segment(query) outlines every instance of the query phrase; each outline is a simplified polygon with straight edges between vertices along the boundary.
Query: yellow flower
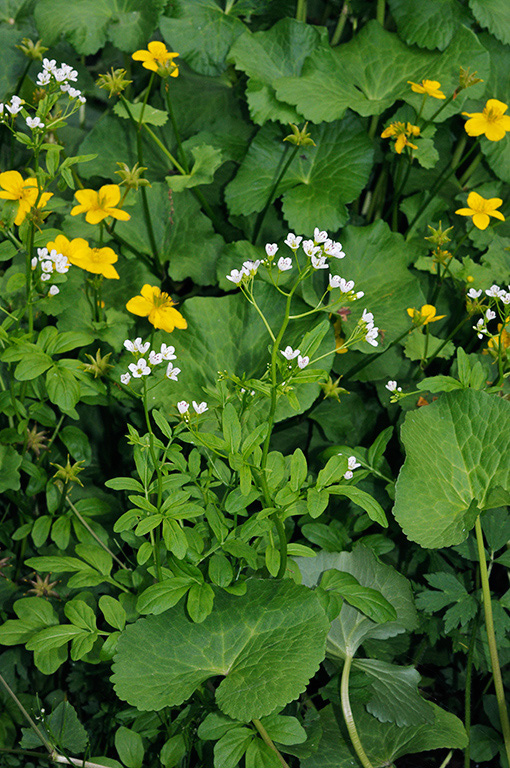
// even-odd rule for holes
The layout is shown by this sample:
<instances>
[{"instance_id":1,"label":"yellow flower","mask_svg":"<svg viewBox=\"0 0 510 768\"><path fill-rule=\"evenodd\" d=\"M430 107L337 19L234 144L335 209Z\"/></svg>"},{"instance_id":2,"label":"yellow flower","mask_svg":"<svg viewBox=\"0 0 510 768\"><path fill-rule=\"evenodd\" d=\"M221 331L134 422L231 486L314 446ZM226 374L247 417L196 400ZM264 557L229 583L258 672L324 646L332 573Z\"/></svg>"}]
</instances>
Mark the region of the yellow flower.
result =
<instances>
[{"instance_id":1,"label":"yellow flower","mask_svg":"<svg viewBox=\"0 0 510 768\"><path fill-rule=\"evenodd\" d=\"M434 322L446 317L445 315L439 316L436 315L436 308L432 305L427 304L422 306L420 310L413 308L407 308L408 315L413 319L413 323L418 326L425 325L430 322Z\"/></svg>"},{"instance_id":2,"label":"yellow flower","mask_svg":"<svg viewBox=\"0 0 510 768\"><path fill-rule=\"evenodd\" d=\"M148 50L138 50L131 56L134 60L143 62L143 67L152 71L176 77L178 76L178 68L172 60L180 54L168 51L164 43L157 41L153 41L148 44Z\"/></svg>"},{"instance_id":3,"label":"yellow flower","mask_svg":"<svg viewBox=\"0 0 510 768\"><path fill-rule=\"evenodd\" d=\"M441 99L445 99L446 97L444 93L440 89L440 82L426 79L422 81L421 85L411 81L407 81L411 86L411 90L416 93L425 94L434 98Z\"/></svg>"},{"instance_id":4,"label":"yellow flower","mask_svg":"<svg viewBox=\"0 0 510 768\"><path fill-rule=\"evenodd\" d=\"M470 118L465 124L465 129L469 136L478 136L484 134L489 141L499 141L505 137L506 132L510 131L510 116L504 114L508 107L508 105L496 99L488 100L482 113L462 113Z\"/></svg>"},{"instance_id":5,"label":"yellow flower","mask_svg":"<svg viewBox=\"0 0 510 768\"><path fill-rule=\"evenodd\" d=\"M167 293L163 292L156 286L145 284L142 288L141 295L134 297L127 302L126 306L127 310L132 313L139 316L147 316L150 323L156 328L171 332L176 328L183 329L187 328L187 322L178 311L174 309L175 303Z\"/></svg>"},{"instance_id":6,"label":"yellow flower","mask_svg":"<svg viewBox=\"0 0 510 768\"><path fill-rule=\"evenodd\" d=\"M417 150L417 146L411 143L408 139L409 136L418 136L420 133L420 128L408 122L393 122L381 134L381 138L396 137L395 150L400 155L406 145Z\"/></svg>"},{"instance_id":7,"label":"yellow flower","mask_svg":"<svg viewBox=\"0 0 510 768\"><path fill-rule=\"evenodd\" d=\"M112 266L118 259L117 255L110 247L96 248L91 248L86 240L82 238L75 238L70 241L63 235L58 235L55 240L48 243L46 247L50 250L54 249L59 253L67 257L70 263L78 267L94 274L100 274L109 279L120 279L116 269Z\"/></svg>"},{"instance_id":8,"label":"yellow flower","mask_svg":"<svg viewBox=\"0 0 510 768\"><path fill-rule=\"evenodd\" d=\"M80 204L73 207L71 211L71 215L77 215L81 213L86 213L86 221L91 224L96 224L102 221L109 216L119 220L126 221L131 218L127 212L115 207L119 203L121 194L119 185L111 184L102 186L98 192L90 189L79 190L74 194Z\"/></svg>"},{"instance_id":9,"label":"yellow flower","mask_svg":"<svg viewBox=\"0 0 510 768\"><path fill-rule=\"evenodd\" d=\"M0 192L0 199L18 201L19 205L16 217L14 223L19 226L24 220L28 212L36 203L39 193L37 179L31 178L24 180L19 172L15 171L0 172L0 187L6 191ZM52 196L52 193L45 192L41 194L37 203L37 208L43 208Z\"/></svg>"},{"instance_id":10,"label":"yellow flower","mask_svg":"<svg viewBox=\"0 0 510 768\"><path fill-rule=\"evenodd\" d=\"M500 220L505 221L503 214L495 209L502 205L503 201L499 198L485 199L473 191L469 193L467 200L468 208L461 208L455 211L456 214L473 217L473 223L479 230L485 230L490 222L490 216L496 217Z\"/></svg>"}]
</instances>

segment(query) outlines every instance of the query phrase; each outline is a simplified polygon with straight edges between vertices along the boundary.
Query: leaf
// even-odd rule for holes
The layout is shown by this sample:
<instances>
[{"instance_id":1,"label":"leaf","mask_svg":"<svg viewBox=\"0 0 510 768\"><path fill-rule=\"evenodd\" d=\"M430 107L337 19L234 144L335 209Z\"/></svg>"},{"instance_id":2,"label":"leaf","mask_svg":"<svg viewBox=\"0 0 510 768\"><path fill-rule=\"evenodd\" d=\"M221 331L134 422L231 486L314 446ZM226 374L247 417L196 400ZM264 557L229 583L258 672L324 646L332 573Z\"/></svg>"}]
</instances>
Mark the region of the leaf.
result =
<instances>
[{"instance_id":1,"label":"leaf","mask_svg":"<svg viewBox=\"0 0 510 768\"><path fill-rule=\"evenodd\" d=\"M144 753L144 749L141 735L133 730L122 726L117 729L115 736L115 746L119 756L123 763L129 768L141 768L143 761Z\"/></svg>"},{"instance_id":2,"label":"leaf","mask_svg":"<svg viewBox=\"0 0 510 768\"><path fill-rule=\"evenodd\" d=\"M20 381L31 380L37 377L46 371L52 366L53 362L50 356L41 351L33 350L28 354L26 358L17 365L15 371L15 378Z\"/></svg>"},{"instance_id":3,"label":"leaf","mask_svg":"<svg viewBox=\"0 0 510 768\"><path fill-rule=\"evenodd\" d=\"M63 411L71 411L78 402L80 398L80 387L73 373L59 363L55 363L48 371L46 375L46 386L50 400Z\"/></svg>"},{"instance_id":4,"label":"leaf","mask_svg":"<svg viewBox=\"0 0 510 768\"><path fill-rule=\"evenodd\" d=\"M274 714L261 719L262 724L270 737L274 741L284 745L289 745L300 744L306 741L307 735L305 730L296 717L278 714Z\"/></svg>"},{"instance_id":5,"label":"leaf","mask_svg":"<svg viewBox=\"0 0 510 768\"><path fill-rule=\"evenodd\" d=\"M278 195L282 195L282 210L289 227L295 231L311 234L318 221L326 229L336 230L348 220L348 214L345 204L353 201L365 186L372 166L373 151L371 143L356 117L350 116L340 123L318 126L312 131L316 147L303 147L292 163L278 188ZM226 200L231 213L247 215L262 210L279 172L285 147L282 143L283 135L280 129L268 124L260 130L251 144L247 154L236 176L226 189ZM287 148L285 157L293 150Z\"/></svg>"},{"instance_id":6,"label":"leaf","mask_svg":"<svg viewBox=\"0 0 510 768\"><path fill-rule=\"evenodd\" d=\"M397 612L397 620L381 624L376 624L362 615L353 607L344 603L339 616L332 623L327 645L327 654L334 658L344 659L347 655L354 656L360 645L368 638L386 639L416 627L417 617L408 580L392 568L379 562L370 550L362 546L358 546L350 553L319 552L315 558L296 558L305 585L312 586L318 584L322 573L332 568L352 574L362 586L377 590L388 600Z\"/></svg>"},{"instance_id":7,"label":"leaf","mask_svg":"<svg viewBox=\"0 0 510 768\"><path fill-rule=\"evenodd\" d=\"M369 518L384 527L388 527L388 522L384 511L379 502L369 494L355 486L341 485L328 488L330 494L344 496L348 498L355 504L363 509L367 514Z\"/></svg>"},{"instance_id":8,"label":"leaf","mask_svg":"<svg viewBox=\"0 0 510 768\"><path fill-rule=\"evenodd\" d=\"M426 723L432 724L434 720L434 713L430 703L419 694L418 686L422 677L413 666L401 667L383 661L370 659L356 659L353 664L355 668L363 671L371 679L370 692L372 696L366 704L367 711L382 722L394 722L398 727L409 726L414 726Z\"/></svg>"},{"instance_id":9,"label":"leaf","mask_svg":"<svg viewBox=\"0 0 510 768\"><path fill-rule=\"evenodd\" d=\"M91 631L95 631L97 627L95 614L91 607L82 600L76 599L66 602L64 610L66 617L76 626Z\"/></svg>"},{"instance_id":10,"label":"leaf","mask_svg":"<svg viewBox=\"0 0 510 768\"><path fill-rule=\"evenodd\" d=\"M187 604L188 612L192 620L196 623L202 623L212 612L215 595L214 591L210 584L206 583L194 583L190 588L188 593Z\"/></svg>"},{"instance_id":11,"label":"leaf","mask_svg":"<svg viewBox=\"0 0 510 768\"><path fill-rule=\"evenodd\" d=\"M119 640L113 668L113 683L120 698L143 710L159 710L167 706L177 706L190 697L199 684L214 676L225 676L216 691L216 702L224 713L238 720L246 721L266 715L294 700L303 690L324 657L324 644L329 624L313 592L290 581L248 580L246 595L237 597L220 591L216 593L213 612L200 624L194 624L186 615L182 603L161 615L139 620L125 629Z\"/></svg>"},{"instance_id":12,"label":"leaf","mask_svg":"<svg viewBox=\"0 0 510 768\"><path fill-rule=\"evenodd\" d=\"M155 108L148 104L141 102L134 103L128 101L126 106L123 102L119 101L113 108L113 112L118 116L124 119L130 120L132 119L139 124L143 109L142 124L146 124L158 126L162 126L168 121L168 113L162 110Z\"/></svg>"},{"instance_id":13,"label":"leaf","mask_svg":"<svg viewBox=\"0 0 510 768\"><path fill-rule=\"evenodd\" d=\"M245 26L235 15L225 11L215 0L176 0L172 5L172 17L164 16L160 22L160 28L164 39L192 69L202 74L211 76L220 75L226 67L226 57L233 43L239 35L243 33Z\"/></svg>"},{"instance_id":14,"label":"leaf","mask_svg":"<svg viewBox=\"0 0 510 768\"><path fill-rule=\"evenodd\" d=\"M257 739L251 741L246 751L245 764L247 768L281 768L282 763L274 751L267 746L262 740Z\"/></svg>"},{"instance_id":15,"label":"leaf","mask_svg":"<svg viewBox=\"0 0 510 768\"><path fill-rule=\"evenodd\" d=\"M126 622L126 611L120 602L111 596L107 595L102 595L99 599L98 604L108 624L118 630L123 630Z\"/></svg>"},{"instance_id":16,"label":"leaf","mask_svg":"<svg viewBox=\"0 0 510 768\"><path fill-rule=\"evenodd\" d=\"M434 722L432 726L428 723L416 726L408 726L400 727L393 723L383 723L366 712L360 703L352 703L353 715L357 728L363 739L363 746L371 763L375 766L391 765L397 758L407 754L414 754L425 751L443 748L461 749L467 744L467 737L461 721L454 715L433 704L429 704L434 714ZM320 711L320 720L323 731L318 750L309 757L301 760L301 768L352 768L356 763L356 758L341 717L337 718L331 704Z\"/></svg>"},{"instance_id":17,"label":"leaf","mask_svg":"<svg viewBox=\"0 0 510 768\"><path fill-rule=\"evenodd\" d=\"M177 604L181 598L188 590L194 582L192 579L184 577L176 577L150 586L139 596L136 607L141 614L160 614Z\"/></svg>"},{"instance_id":18,"label":"leaf","mask_svg":"<svg viewBox=\"0 0 510 768\"><path fill-rule=\"evenodd\" d=\"M190 188L200 185L209 184L213 182L215 172L221 166L224 161L221 150L207 145L191 146L191 154L194 159L193 167L188 175L175 175L167 176L166 180L171 190L175 192L181 192L186 188Z\"/></svg>"},{"instance_id":19,"label":"leaf","mask_svg":"<svg viewBox=\"0 0 510 768\"><path fill-rule=\"evenodd\" d=\"M16 491L20 489L20 476L19 469L23 459L12 446L0 445L0 492L2 493L8 490L12 490Z\"/></svg>"},{"instance_id":20,"label":"leaf","mask_svg":"<svg viewBox=\"0 0 510 768\"><path fill-rule=\"evenodd\" d=\"M78 52L85 55L95 54L108 40L121 50L131 53L138 48L146 46L147 41L157 24L163 6L159 0L144 0L143 9L138 0L81 0L76 8L66 0L38 0L34 10L34 17L40 35L49 46L54 45L63 34Z\"/></svg>"},{"instance_id":21,"label":"leaf","mask_svg":"<svg viewBox=\"0 0 510 768\"><path fill-rule=\"evenodd\" d=\"M508 14L508 6L505 0L469 0L469 6L475 18L482 27L488 28L493 35L504 44L510 44L510 20Z\"/></svg>"},{"instance_id":22,"label":"leaf","mask_svg":"<svg viewBox=\"0 0 510 768\"><path fill-rule=\"evenodd\" d=\"M455 345L450 341L444 344L444 339L434 336L430 332L427 337L427 334L418 330L414 330L407 338L404 344L404 354L412 361L420 360L434 356L445 359L450 358L455 352Z\"/></svg>"},{"instance_id":23,"label":"leaf","mask_svg":"<svg viewBox=\"0 0 510 768\"><path fill-rule=\"evenodd\" d=\"M416 44L423 48L444 50L451 40L460 25L469 21L469 15L466 9L456 0L429 0L425 3L419 2L412 3L407 0L389 0L389 6L400 36L408 44Z\"/></svg>"},{"instance_id":24,"label":"leaf","mask_svg":"<svg viewBox=\"0 0 510 768\"><path fill-rule=\"evenodd\" d=\"M290 18L283 18L269 29L253 33L247 30L237 38L228 55L228 61L234 63L236 68L248 75L246 97L251 117L254 122L262 126L267 120L275 120L282 123L298 123L302 121L301 115L290 105L277 100L272 83L279 78L289 76L299 76L304 59L327 40L324 30Z\"/></svg>"},{"instance_id":25,"label":"leaf","mask_svg":"<svg viewBox=\"0 0 510 768\"><path fill-rule=\"evenodd\" d=\"M50 742L56 741L61 749L77 754L84 752L89 741L87 732L79 721L75 708L67 701L62 701L57 706L43 721L38 723L38 727ZM27 749L38 748L43 744L32 728L22 728L23 735L21 741L22 748Z\"/></svg>"},{"instance_id":26,"label":"leaf","mask_svg":"<svg viewBox=\"0 0 510 768\"><path fill-rule=\"evenodd\" d=\"M214 747L214 764L223 768L236 768L254 736L253 731L249 728L238 725L230 729L218 740Z\"/></svg>"},{"instance_id":27,"label":"leaf","mask_svg":"<svg viewBox=\"0 0 510 768\"><path fill-rule=\"evenodd\" d=\"M392 604L377 590L370 587L360 585L357 579L350 574L333 569L324 573L319 585L324 589L333 591L339 595L351 605L364 614L374 622L383 623L397 620L397 613Z\"/></svg>"},{"instance_id":28,"label":"leaf","mask_svg":"<svg viewBox=\"0 0 510 768\"><path fill-rule=\"evenodd\" d=\"M406 459L397 481L394 514L407 537L424 547L436 548L459 544L466 539L480 511L487 508L489 494L498 488L510 491L510 466L506 459L510 445L510 405L507 401L490 396L483 392L470 389L446 394L428 407L407 414L401 434L406 450Z\"/></svg>"}]
</instances>

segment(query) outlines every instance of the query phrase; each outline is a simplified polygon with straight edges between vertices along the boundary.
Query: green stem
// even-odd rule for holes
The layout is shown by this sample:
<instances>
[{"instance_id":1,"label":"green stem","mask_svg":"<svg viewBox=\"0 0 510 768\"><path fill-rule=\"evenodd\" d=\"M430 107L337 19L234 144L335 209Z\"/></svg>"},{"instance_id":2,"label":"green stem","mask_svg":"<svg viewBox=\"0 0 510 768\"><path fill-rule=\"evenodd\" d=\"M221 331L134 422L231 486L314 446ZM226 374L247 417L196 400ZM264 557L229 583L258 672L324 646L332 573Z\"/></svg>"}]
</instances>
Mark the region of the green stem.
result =
<instances>
[{"instance_id":1,"label":"green stem","mask_svg":"<svg viewBox=\"0 0 510 768\"><path fill-rule=\"evenodd\" d=\"M369 137L372 141L375 137L379 120L379 115L373 115L370 122L368 133Z\"/></svg>"},{"instance_id":2,"label":"green stem","mask_svg":"<svg viewBox=\"0 0 510 768\"><path fill-rule=\"evenodd\" d=\"M165 80L164 86L167 109L169 115L177 145L181 162L187 174L189 174L189 168L185 152L184 152L180 135L171 102L169 92L168 82Z\"/></svg>"},{"instance_id":3,"label":"green stem","mask_svg":"<svg viewBox=\"0 0 510 768\"><path fill-rule=\"evenodd\" d=\"M122 569L129 570L125 564L108 548L93 530L86 521L75 506L68 496L66 496L66 500L70 507L73 512L82 524L92 536L98 543L118 564Z\"/></svg>"},{"instance_id":4,"label":"green stem","mask_svg":"<svg viewBox=\"0 0 510 768\"><path fill-rule=\"evenodd\" d=\"M289 768L288 764L283 757L272 741L262 723L257 719L253 719L252 722L256 729L259 733L261 737L266 744L276 755L279 761L284 768Z\"/></svg>"},{"instance_id":5,"label":"green stem","mask_svg":"<svg viewBox=\"0 0 510 768\"><path fill-rule=\"evenodd\" d=\"M144 413L149 436L149 449L151 457L157 477L157 501L156 505L158 512L161 506L162 494L162 475L160 466L156 456L154 445L154 437L147 405L147 387L146 378L144 378L143 385L143 401ZM158 581L161 582L163 577L160 560L159 546L161 531L159 526L154 530L155 534L153 545L154 562L157 574Z\"/></svg>"},{"instance_id":6,"label":"green stem","mask_svg":"<svg viewBox=\"0 0 510 768\"><path fill-rule=\"evenodd\" d=\"M345 1L340 12L339 18L330 43L332 47L336 46L339 42L345 26L347 20L348 10L348 0Z\"/></svg>"},{"instance_id":7,"label":"green stem","mask_svg":"<svg viewBox=\"0 0 510 768\"><path fill-rule=\"evenodd\" d=\"M18 708L21 712L32 729L50 754L53 754L53 746L47 739L38 727L14 692L12 690L2 675L0 673L0 681L9 695L13 700Z\"/></svg>"},{"instance_id":8,"label":"green stem","mask_svg":"<svg viewBox=\"0 0 510 768\"><path fill-rule=\"evenodd\" d=\"M441 344L436 350L434 354L430 358L423 367L422 371L428 367L439 354L446 345L456 334L462 327L470 318L470 315L462 319L457 325L451 333Z\"/></svg>"},{"instance_id":9,"label":"green stem","mask_svg":"<svg viewBox=\"0 0 510 768\"><path fill-rule=\"evenodd\" d=\"M384 27L385 17L385 0L377 0L377 4L376 17L377 21Z\"/></svg>"},{"instance_id":10,"label":"green stem","mask_svg":"<svg viewBox=\"0 0 510 768\"><path fill-rule=\"evenodd\" d=\"M33 330L33 315L32 292L32 268L31 263L34 240L34 223L31 221L29 230L27 247L26 262L26 297L28 317L28 330L31 337Z\"/></svg>"},{"instance_id":11,"label":"green stem","mask_svg":"<svg viewBox=\"0 0 510 768\"><path fill-rule=\"evenodd\" d=\"M453 754L453 750L450 750L447 754L444 761L443 761L439 767L440 768L446 768L446 766L448 766L451 761Z\"/></svg>"},{"instance_id":12,"label":"green stem","mask_svg":"<svg viewBox=\"0 0 510 768\"><path fill-rule=\"evenodd\" d=\"M154 142L168 158L181 175L187 175L186 171L180 163L176 159L160 140L156 135L147 125L148 124L143 124L143 127L149 135Z\"/></svg>"},{"instance_id":13,"label":"green stem","mask_svg":"<svg viewBox=\"0 0 510 768\"><path fill-rule=\"evenodd\" d=\"M480 163L483 159L483 155L481 151L475 157L459 180L460 186L464 187L467 182Z\"/></svg>"},{"instance_id":14,"label":"green stem","mask_svg":"<svg viewBox=\"0 0 510 768\"><path fill-rule=\"evenodd\" d=\"M476 520L475 525L483 599L483 604L487 637L495 690L507 759L510 765L510 724L505 699L503 684L498 655L497 644L495 635L490 590L481 522L479 515Z\"/></svg>"},{"instance_id":15,"label":"green stem","mask_svg":"<svg viewBox=\"0 0 510 768\"><path fill-rule=\"evenodd\" d=\"M278 512L273 519L277 530L279 540L280 562L279 569L276 578L281 580L285 576L287 565L287 539L285 529L285 525L282 519L278 516Z\"/></svg>"},{"instance_id":16,"label":"green stem","mask_svg":"<svg viewBox=\"0 0 510 768\"><path fill-rule=\"evenodd\" d=\"M358 373L377 359L388 352L393 347L409 334L412 329L407 329L392 342L382 351L372 355L366 355L366 359L362 360L347 371L343 376L347 380L354 375Z\"/></svg>"},{"instance_id":17,"label":"green stem","mask_svg":"<svg viewBox=\"0 0 510 768\"><path fill-rule=\"evenodd\" d=\"M293 149L287 161L284 165L270 191L264 207L257 217L254 227L252 238L252 243L256 244L257 239L265 217L268 210L273 200L273 198L277 191L278 187L285 175L292 162L300 148L297 144ZM282 159L282 161L289 148L286 145Z\"/></svg>"},{"instance_id":18,"label":"green stem","mask_svg":"<svg viewBox=\"0 0 510 768\"><path fill-rule=\"evenodd\" d=\"M296 20L306 22L307 18L307 0L297 0L296 16Z\"/></svg>"},{"instance_id":19,"label":"green stem","mask_svg":"<svg viewBox=\"0 0 510 768\"><path fill-rule=\"evenodd\" d=\"M365 752L361 743L355 723L350 703L349 692L349 679L353 658L352 656L346 656L341 677L340 689L341 705L345 723L354 749L359 760L364 768L374 768Z\"/></svg>"}]
</instances>

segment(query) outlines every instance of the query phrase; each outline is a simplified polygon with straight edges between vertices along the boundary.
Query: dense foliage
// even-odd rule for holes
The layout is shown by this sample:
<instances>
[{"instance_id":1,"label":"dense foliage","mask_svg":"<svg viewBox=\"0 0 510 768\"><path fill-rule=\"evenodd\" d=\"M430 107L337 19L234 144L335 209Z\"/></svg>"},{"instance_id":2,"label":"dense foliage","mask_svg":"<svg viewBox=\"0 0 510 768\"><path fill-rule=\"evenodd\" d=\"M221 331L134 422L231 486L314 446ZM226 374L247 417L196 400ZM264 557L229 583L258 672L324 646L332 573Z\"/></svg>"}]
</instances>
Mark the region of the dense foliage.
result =
<instances>
[{"instance_id":1,"label":"dense foliage","mask_svg":"<svg viewBox=\"0 0 510 768\"><path fill-rule=\"evenodd\" d=\"M0 766L34 768L53 762L94 768L320 768L509 765L510 613L510 389L510 202L510 10L505 0L138 0L0 0L0 34L5 58L0 74L0 311Z\"/></svg>"}]
</instances>

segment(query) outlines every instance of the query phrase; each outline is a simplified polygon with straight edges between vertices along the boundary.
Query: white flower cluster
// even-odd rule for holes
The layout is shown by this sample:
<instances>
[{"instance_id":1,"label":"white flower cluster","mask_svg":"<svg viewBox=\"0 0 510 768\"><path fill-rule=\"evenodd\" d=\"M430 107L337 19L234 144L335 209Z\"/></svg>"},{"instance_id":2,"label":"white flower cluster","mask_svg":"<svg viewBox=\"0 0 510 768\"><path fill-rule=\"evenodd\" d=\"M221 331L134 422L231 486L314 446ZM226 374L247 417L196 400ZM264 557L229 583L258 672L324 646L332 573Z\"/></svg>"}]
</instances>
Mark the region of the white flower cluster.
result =
<instances>
[{"instance_id":1,"label":"white flower cluster","mask_svg":"<svg viewBox=\"0 0 510 768\"><path fill-rule=\"evenodd\" d=\"M353 471L362 465L357 461L355 456L349 456L348 459L348 470L344 474L344 479L348 480L352 479L353 475ZM344 454L340 453L337 455L341 456Z\"/></svg>"},{"instance_id":2,"label":"white flower cluster","mask_svg":"<svg viewBox=\"0 0 510 768\"><path fill-rule=\"evenodd\" d=\"M302 356L299 349L293 350L290 346L286 346L285 350L280 350L281 353L289 362L296 358L297 358L297 364L300 369L304 369L308 365L310 361L308 356Z\"/></svg>"},{"instance_id":3,"label":"white flower cluster","mask_svg":"<svg viewBox=\"0 0 510 768\"><path fill-rule=\"evenodd\" d=\"M488 331L487 327L487 323L496 318L496 314L492 309L487 309L483 317L478 320L476 324L473 328L477 331L477 335L479 339L483 339L484 335L487 336L492 336L492 334Z\"/></svg>"},{"instance_id":4,"label":"white flower cluster","mask_svg":"<svg viewBox=\"0 0 510 768\"><path fill-rule=\"evenodd\" d=\"M510 284L508 287L508 291L494 284L489 288L484 291L471 288L466 295L473 300L479 299L483 292L490 299L495 299L496 305L500 300L504 306L510 304ZM478 339L483 339L484 336L494 336L487 328L487 323L496 318L497 316L496 312L489 308L484 310L484 314L472 328L477 332ZM506 311L499 314L505 321Z\"/></svg>"},{"instance_id":5,"label":"white flower cluster","mask_svg":"<svg viewBox=\"0 0 510 768\"><path fill-rule=\"evenodd\" d=\"M182 400L177 403L177 408L181 416L188 420L189 417L189 410L190 404L186 401ZM202 414L208 410L207 402L203 401L200 404L193 400L192 403L194 411L198 415Z\"/></svg>"},{"instance_id":6,"label":"white flower cluster","mask_svg":"<svg viewBox=\"0 0 510 768\"><path fill-rule=\"evenodd\" d=\"M509 290L507 291L494 284L490 289L485 290L485 294L489 297L493 298L498 299L504 303L502 304L510 304L510 285L508 286Z\"/></svg>"},{"instance_id":7,"label":"white flower cluster","mask_svg":"<svg viewBox=\"0 0 510 768\"><path fill-rule=\"evenodd\" d=\"M327 232L315 227L313 239L303 241L303 236L297 236L290 232L284 242L295 254L301 245L306 256L310 258L312 267L316 270L330 268L326 257L332 257L340 259L345 257L341 244L330 239ZM229 281L238 284L255 275L260 264L271 265L278 250L278 245L274 243L266 243L265 248L267 260L245 261L240 270L234 269L226 276ZM283 272L293 269L292 257L282 257L277 260L278 271Z\"/></svg>"},{"instance_id":8,"label":"white flower cluster","mask_svg":"<svg viewBox=\"0 0 510 768\"><path fill-rule=\"evenodd\" d=\"M379 331L378 327L375 327L373 313L367 311L367 309L364 309L362 316L359 322L360 326L363 328L364 336L364 340L368 342L371 346L378 346L378 342L376 341Z\"/></svg>"},{"instance_id":9,"label":"white flower cluster","mask_svg":"<svg viewBox=\"0 0 510 768\"><path fill-rule=\"evenodd\" d=\"M22 104L23 102L21 98L15 95L13 95L9 103L0 103L0 116L3 116L5 108L13 116L22 110Z\"/></svg>"},{"instance_id":10,"label":"white flower cluster","mask_svg":"<svg viewBox=\"0 0 510 768\"><path fill-rule=\"evenodd\" d=\"M346 294L345 298L351 301L364 297L364 291L353 292L355 283L352 280L348 281L337 275L333 275L329 274L329 290L339 288L342 293Z\"/></svg>"},{"instance_id":11,"label":"white flower cluster","mask_svg":"<svg viewBox=\"0 0 510 768\"><path fill-rule=\"evenodd\" d=\"M392 380L389 380L385 386L386 389L392 393L401 392L402 392L402 388L398 386L396 381Z\"/></svg>"},{"instance_id":12,"label":"white flower cluster","mask_svg":"<svg viewBox=\"0 0 510 768\"><path fill-rule=\"evenodd\" d=\"M171 361L176 359L175 348L162 343L159 353L151 349L147 360L144 356L149 350L150 346L150 342L143 343L141 337L137 337L134 341L128 340L124 340L124 347L138 358L136 362L128 365L128 371L120 376L121 383L127 386L132 378L141 378L149 375L154 367L164 362L168 363L165 375L169 380L177 381L181 369L174 367ZM137 356L142 354L142 358Z\"/></svg>"},{"instance_id":13,"label":"white flower cluster","mask_svg":"<svg viewBox=\"0 0 510 768\"><path fill-rule=\"evenodd\" d=\"M43 58L43 70L38 74L36 82L40 86L45 86L53 82L59 84L60 89L63 93L67 93L71 100L76 99L82 104L87 101L80 91L69 84L77 81L78 76L78 72L69 65L64 63L57 67L56 60Z\"/></svg>"},{"instance_id":14,"label":"white flower cluster","mask_svg":"<svg viewBox=\"0 0 510 768\"><path fill-rule=\"evenodd\" d=\"M41 272L40 279L44 282L50 280L54 272L63 275L67 273L71 265L67 257L53 249L50 251L45 247L37 249L38 256L31 259L31 266L34 271L40 264ZM49 295L53 296L59 294L59 289L56 285L52 285L49 289Z\"/></svg>"}]
</instances>

